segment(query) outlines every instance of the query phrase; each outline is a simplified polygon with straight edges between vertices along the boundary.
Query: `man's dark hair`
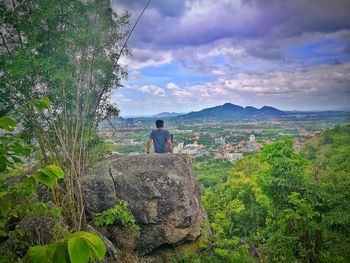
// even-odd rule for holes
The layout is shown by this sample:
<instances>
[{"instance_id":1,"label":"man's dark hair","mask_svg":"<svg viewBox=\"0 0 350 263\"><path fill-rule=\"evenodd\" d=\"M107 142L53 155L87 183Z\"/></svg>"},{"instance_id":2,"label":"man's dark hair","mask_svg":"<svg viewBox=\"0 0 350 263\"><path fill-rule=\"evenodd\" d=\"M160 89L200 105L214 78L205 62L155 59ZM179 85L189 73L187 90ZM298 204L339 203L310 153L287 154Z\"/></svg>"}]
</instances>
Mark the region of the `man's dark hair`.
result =
<instances>
[{"instance_id":1,"label":"man's dark hair","mask_svg":"<svg viewBox=\"0 0 350 263\"><path fill-rule=\"evenodd\" d=\"M156 122L155 123L157 128L161 128L164 127L164 121L162 120L156 120Z\"/></svg>"}]
</instances>

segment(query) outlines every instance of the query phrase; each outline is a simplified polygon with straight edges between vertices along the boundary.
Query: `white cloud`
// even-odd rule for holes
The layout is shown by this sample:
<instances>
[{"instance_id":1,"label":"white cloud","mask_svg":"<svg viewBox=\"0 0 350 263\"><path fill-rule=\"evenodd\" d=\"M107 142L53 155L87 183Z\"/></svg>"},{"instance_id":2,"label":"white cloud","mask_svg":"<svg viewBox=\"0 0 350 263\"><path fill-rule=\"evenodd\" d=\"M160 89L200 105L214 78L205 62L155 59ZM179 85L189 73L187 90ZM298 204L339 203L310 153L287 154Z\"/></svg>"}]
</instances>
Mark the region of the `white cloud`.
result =
<instances>
[{"instance_id":1,"label":"white cloud","mask_svg":"<svg viewBox=\"0 0 350 263\"><path fill-rule=\"evenodd\" d=\"M165 96L165 91L161 88L157 86L153 85L145 85L141 86L129 86L130 89L132 89L145 93L149 93L158 96Z\"/></svg>"},{"instance_id":2,"label":"white cloud","mask_svg":"<svg viewBox=\"0 0 350 263\"><path fill-rule=\"evenodd\" d=\"M338 92L348 96L350 96L350 75L347 73L350 72L350 63L344 63L346 64L328 65L321 65L314 67L304 68L300 68L293 71L275 71L262 74L239 74L235 76L235 78L224 80L223 81L226 88L231 90L259 95L273 95L271 94L281 95L286 94L295 96L316 95L314 96L325 94L331 92Z\"/></svg>"},{"instance_id":3,"label":"white cloud","mask_svg":"<svg viewBox=\"0 0 350 263\"><path fill-rule=\"evenodd\" d=\"M133 55L128 57L121 57L120 62L123 65L127 65L130 69L137 70L147 67L152 66L161 66L172 62L172 53L169 51L157 51L150 49L143 49L133 48L132 51Z\"/></svg>"},{"instance_id":4,"label":"white cloud","mask_svg":"<svg viewBox=\"0 0 350 263\"><path fill-rule=\"evenodd\" d=\"M157 86L149 85L132 88L139 91L152 94L154 96L149 100L155 99L160 96L166 96L168 105L177 105L179 111L199 110L206 107L213 106L229 102L245 106L250 105L259 107L265 105L272 105L284 109L294 109L298 110L307 109L331 109L347 106L350 98L350 63L332 65L321 65L313 67L296 69L295 71L275 71L258 74L250 74L242 73L230 78L220 78L216 81L193 85L181 86L174 83L168 83L166 86L169 92L165 93L163 89ZM160 109L154 112L170 110L165 103Z\"/></svg>"},{"instance_id":5,"label":"white cloud","mask_svg":"<svg viewBox=\"0 0 350 263\"><path fill-rule=\"evenodd\" d=\"M182 101L187 98L191 98L192 96L192 94L188 91L183 88L180 87L174 83L168 83L166 86L166 88L170 90L170 95L173 99L178 101Z\"/></svg>"},{"instance_id":6,"label":"white cloud","mask_svg":"<svg viewBox=\"0 0 350 263\"><path fill-rule=\"evenodd\" d=\"M175 91L181 90L181 88L179 86L174 83L168 83L166 86L166 88L170 90Z\"/></svg>"},{"instance_id":7,"label":"white cloud","mask_svg":"<svg viewBox=\"0 0 350 263\"><path fill-rule=\"evenodd\" d=\"M227 74L224 72L224 71L216 69L213 69L212 72L212 74L219 76L223 76Z\"/></svg>"},{"instance_id":8,"label":"white cloud","mask_svg":"<svg viewBox=\"0 0 350 263\"><path fill-rule=\"evenodd\" d=\"M166 96L168 101L162 106L175 105L185 111L216 105L226 102L255 106L268 104L291 109L310 108L334 108L340 105L349 105L350 73L349 63L337 65L329 65L333 63L342 63L349 60L349 51L350 23L348 17L350 2L346 0L313 0L309 1L299 0L275 1L245 0L174 0L168 1L156 0L146 11L129 42L135 56L121 59L131 69L129 82L138 92L124 94L133 97L142 94L141 100L149 102L160 96ZM121 5L132 8L134 21L144 4L135 1L114 1L116 6ZM172 62L173 73L162 67ZM141 70L147 67L158 67L151 71ZM214 81L202 83L208 79L214 79Z\"/></svg>"}]
</instances>

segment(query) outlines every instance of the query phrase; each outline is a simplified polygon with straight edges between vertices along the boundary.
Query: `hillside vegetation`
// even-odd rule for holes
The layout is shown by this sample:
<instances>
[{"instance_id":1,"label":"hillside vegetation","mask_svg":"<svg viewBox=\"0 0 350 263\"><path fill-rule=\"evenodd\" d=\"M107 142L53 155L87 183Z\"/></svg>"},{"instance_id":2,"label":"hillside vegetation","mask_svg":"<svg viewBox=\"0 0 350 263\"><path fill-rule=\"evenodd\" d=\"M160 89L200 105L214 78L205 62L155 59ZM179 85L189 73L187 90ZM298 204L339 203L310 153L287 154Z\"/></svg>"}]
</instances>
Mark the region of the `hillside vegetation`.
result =
<instances>
[{"instance_id":1,"label":"hillside vegetation","mask_svg":"<svg viewBox=\"0 0 350 263\"><path fill-rule=\"evenodd\" d=\"M333 129L326 130L323 134L307 143L299 154L294 152L291 139L287 138L283 141L266 146L260 154L242 159L233 166L218 162L198 160L194 166L198 178L204 188L202 202L207 210L213 235L201 243L202 252L198 255L192 254L185 256L179 262L350 262L350 253L348 246L350 239L350 161L350 126L337 126Z\"/></svg>"},{"instance_id":2,"label":"hillside vegetation","mask_svg":"<svg viewBox=\"0 0 350 263\"><path fill-rule=\"evenodd\" d=\"M0 1L1 24L0 73L0 262L62 262L83 263L104 259L106 252L106 248L100 237L86 231L90 222L85 213L80 181L92 164L105 157L108 150L104 142L98 135L98 124L103 120L118 113L118 109L110 101L111 92L121 86L120 81L126 77L127 71L117 63L120 57L130 52L125 43L129 30L129 12L116 13L112 8L110 1L50 0L14 0L12 1ZM46 188L45 198L40 197Z\"/></svg>"}]
</instances>

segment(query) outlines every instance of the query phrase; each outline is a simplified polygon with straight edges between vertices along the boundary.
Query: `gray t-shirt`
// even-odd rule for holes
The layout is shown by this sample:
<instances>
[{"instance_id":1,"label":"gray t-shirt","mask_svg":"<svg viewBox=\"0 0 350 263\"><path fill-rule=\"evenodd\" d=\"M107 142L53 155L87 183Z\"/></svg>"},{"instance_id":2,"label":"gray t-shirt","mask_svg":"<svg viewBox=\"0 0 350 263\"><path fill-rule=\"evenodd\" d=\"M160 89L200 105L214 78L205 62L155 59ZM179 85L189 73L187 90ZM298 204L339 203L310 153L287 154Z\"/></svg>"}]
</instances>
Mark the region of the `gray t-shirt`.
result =
<instances>
[{"instance_id":1,"label":"gray t-shirt","mask_svg":"<svg viewBox=\"0 0 350 263\"><path fill-rule=\"evenodd\" d=\"M171 138L169 131L165 129L161 128L159 129L155 129L151 132L149 137L153 140L154 147L154 151L157 153L168 153L167 140Z\"/></svg>"}]
</instances>

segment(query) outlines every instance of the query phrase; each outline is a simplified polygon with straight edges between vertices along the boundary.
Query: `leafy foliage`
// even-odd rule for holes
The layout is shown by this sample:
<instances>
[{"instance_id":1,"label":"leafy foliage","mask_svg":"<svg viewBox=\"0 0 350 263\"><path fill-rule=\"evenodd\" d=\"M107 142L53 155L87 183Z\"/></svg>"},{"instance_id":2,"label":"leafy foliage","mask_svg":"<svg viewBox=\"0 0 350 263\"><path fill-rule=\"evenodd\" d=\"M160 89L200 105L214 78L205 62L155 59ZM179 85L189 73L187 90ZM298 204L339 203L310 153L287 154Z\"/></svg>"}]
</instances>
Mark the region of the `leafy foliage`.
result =
<instances>
[{"instance_id":1,"label":"leafy foliage","mask_svg":"<svg viewBox=\"0 0 350 263\"><path fill-rule=\"evenodd\" d=\"M225 181L227 178L229 173L229 169L233 166L230 162L224 160L216 159L208 159L201 157L203 158L196 158L193 164L193 168L194 168L197 174L197 178L200 184L204 186L206 188L211 187L217 184L217 183Z\"/></svg>"},{"instance_id":2,"label":"leafy foliage","mask_svg":"<svg viewBox=\"0 0 350 263\"><path fill-rule=\"evenodd\" d=\"M23 136L39 145L42 160L47 164L53 162L59 164L66 172L62 191L58 192L57 200L65 206L64 215L72 228L79 230L84 224L84 212L79 183L82 173L94 158L97 129L98 123L103 119L119 112L109 99L113 90L120 87L120 80L127 77L127 71L117 63L120 57L131 52L126 48L121 50L128 32L129 13L125 12L117 14L111 7L110 1L51 0L18 0L8 1L0 0L1 22L2 26L0 56L0 106L0 118L16 110L18 114L16 118L24 131ZM2 121L3 128L11 129L11 125L5 117Z\"/></svg>"},{"instance_id":3,"label":"leafy foliage","mask_svg":"<svg viewBox=\"0 0 350 263\"><path fill-rule=\"evenodd\" d=\"M294 152L292 139L287 138L284 140L264 147L261 156L262 161L269 165L269 169L265 173L261 182L264 190L272 200L272 204L276 206L280 209L285 208L289 205L289 196L294 192L301 192L305 191L304 181L303 178L306 161Z\"/></svg>"},{"instance_id":4,"label":"leafy foliage","mask_svg":"<svg viewBox=\"0 0 350 263\"><path fill-rule=\"evenodd\" d=\"M313 139L303 147L300 155L293 151L293 141L288 138L282 141L266 146L259 155L246 157L229 167L221 166L216 167L209 161L201 160L194 165L197 176L205 187L202 202L208 213L209 221L213 235L200 244L202 251L199 255L190 255L177 259L177 262L209 262L230 262L350 262L350 256L348 248L349 241L350 209L350 162L350 126L337 126L324 132L321 136Z\"/></svg>"},{"instance_id":5,"label":"leafy foliage","mask_svg":"<svg viewBox=\"0 0 350 263\"><path fill-rule=\"evenodd\" d=\"M128 203L125 201L121 201L113 207L107 210L100 213L97 213L95 217L92 222L95 226L111 225L117 222L119 222L124 226L128 228L133 231L138 232L140 231L140 228L136 223L134 216L129 212L128 207Z\"/></svg>"},{"instance_id":6,"label":"leafy foliage","mask_svg":"<svg viewBox=\"0 0 350 263\"><path fill-rule=\"evenodd\" d=\"M65 263L87 263L92 261L101 260L104 258L106 252L106 248L103 242L100 237L88 232L80 231L71 234L64 239L46 246L36 246L29 249L25 258L25 262L29 260L34 263L50 262Z\"/></svg>"},{"instance_id":7,"label":"leafy foliage","mask_svg":"<svg viewBox=\"0 0 350 263\"><path fill-rule=\"evenodd\" d=\"M53 164L39 169L33 174L29 172L26 176L22 175L29 169L24 165L24 161L28 156L31 149L18 134L14 133L14 125L12 129L7 129L6 125L2 125L2 129L12 132L3 133L0 137L0 153L2 164L0 171L0 237L4 240L11 239L12 253L20 255L21 251L26 249L28 245L21 241L22 236L25 234L23 230L15 228L14 225L25 216L31 216L35 214L43 214L52 216L57 218L59 212L57 208L50 209L46 204L41 202L35 198L35 190L38 183L42 183L47 186L52 188L58 180L64 178L64 173L61 168ZM9 117L3 118L0 121L5 119L7 124L15 125L15 121ZM10 255L1 250L0 254L5 257ZM8 260L11 262L13 258Z\"/></svg>"},{"instance_id":8,"label":"leafy foliage","mask_svg":"<svg viewBox=\"0 0 350 263\"><path fill-rule=\"evenodd\" d=\"M0 152L5 161L2 169L0 172L0 238L10 238L14 242L11 253L1 250L2 262L13 262L21 256L22 251L29 245L20 241L21 237L26 233L21 229L14 229L13 225L25 216L41 213L52 213L56 219L60 211L57 209L49 209L46 204L38 201L33 203L32 201L35 196L35 190L38 183L42 183L51 188L57 183L57 180L64 178L64 173L62 169L56 165L52 164L39 169L33 174L29 174L25 177L15 181L14 183L8 180L18 177L18 173L24 170L17 168L23 165L22 158L26 157L29 153L30 149L19 136L12 133L8 133L0 137ZM99 259L100 261L104 258L106 251L106 247L99 237L91 233L80 231L69 235L63 239L46 246L36 246L29 248L28 252L21 262L31 262L35 263L50 262L60 262L85 263ZM11 118L5 118L5 124L16 124ZM7 128L4 124L1 128Z\"/></svg>"},{"instance_id":9,"label":"leafy foliage","mask_svg":"<svg viewBox=\"0 0 350 263\"><path fill-rule=\"evenodd\" d=\"M33 176L36 180L37 181L42 183L50 187L53 187L55 183L58 179L60 179L64 178L64 173L61 168L55 165L50 165L43 168L38 169L37 174L36 172Z\"/></svg>"},{"instance_id":10,"label":"leafy foliage","mask_svg":"<svg viewBox=\"0 0 350 263\"><path fill-rule=\"evenodd\" d=\"M322 262L350 262L350 252L347 247L350 242L350 232L349 228L350 222L350 161L350 125L347 126L337 126L333 129L326 130L320 137L313 140L308 143L301 153L309 160L308 170L307 173L311 182L312 189L315 200L315 209L320 215L318 222L318 233L320 241L319 256ZM309 154L313 147L317 149L313 154Z\"/></svg>"},{"instance_id":11,"label":"leafy foliage","mask_svg":"<svg viewBox=\"0 0 350 263\"><path fill-rule=\"evenodd\" d=\"M249 254L249 250L256 245L256 236L259 230L263 227L267 212L268 201L262 192L256 181L257 176L265 169L256 159L250 158L239 160L235 167L231 166L223 172L228 175L226 180L206 189L202 198L202 202L207 211L213 234L202 247L206 249L207 253L216 255L218 262L224 261L243 262L254 262L253 258Z\"/></svg>"},{"instance_id":12,"label":"leafy foliage","mask_svg":"<svg viewBox=\"0 0 350 263\"><path fill-rule=\"evenodd\" d=\"M30 148L28 145L26 145L19 135L15 135L14 133L0 133L0 173L4 173L8 172L16 167L16 165L20 165L22 162L22 158L28 155ZM16 122L10 117L5 116L0 119L0 128L8 132L12 132L15 126L16 126Z\"/></svg>"}]
</instances>

